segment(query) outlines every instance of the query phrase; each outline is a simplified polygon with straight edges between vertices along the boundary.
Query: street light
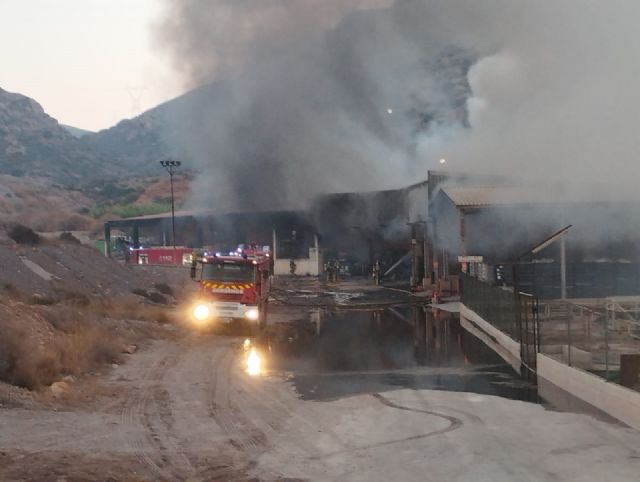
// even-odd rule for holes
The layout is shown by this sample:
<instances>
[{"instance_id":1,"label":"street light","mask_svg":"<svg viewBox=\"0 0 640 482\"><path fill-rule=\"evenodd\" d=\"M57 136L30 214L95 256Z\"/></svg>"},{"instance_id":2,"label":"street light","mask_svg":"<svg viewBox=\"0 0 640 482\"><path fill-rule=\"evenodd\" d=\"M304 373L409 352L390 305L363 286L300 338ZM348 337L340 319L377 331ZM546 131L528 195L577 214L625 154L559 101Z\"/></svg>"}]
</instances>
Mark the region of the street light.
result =
<instances>
[{"instance_id":1,"label":"street light","mask_svg":"<svg viewBox=\"0 0 640 482\"><path fill-rule=\"evenodd\" d=\"M175 217L174 200L173 177L175 173L177 168L181 166L181 162L172 160L164 160L160 162L161 166L165 168L170 175L171 197L172 228L172 241L174 252L174 263L175 261L175 252L176 248L175 235Z\"/></svg>"}]
</instances>

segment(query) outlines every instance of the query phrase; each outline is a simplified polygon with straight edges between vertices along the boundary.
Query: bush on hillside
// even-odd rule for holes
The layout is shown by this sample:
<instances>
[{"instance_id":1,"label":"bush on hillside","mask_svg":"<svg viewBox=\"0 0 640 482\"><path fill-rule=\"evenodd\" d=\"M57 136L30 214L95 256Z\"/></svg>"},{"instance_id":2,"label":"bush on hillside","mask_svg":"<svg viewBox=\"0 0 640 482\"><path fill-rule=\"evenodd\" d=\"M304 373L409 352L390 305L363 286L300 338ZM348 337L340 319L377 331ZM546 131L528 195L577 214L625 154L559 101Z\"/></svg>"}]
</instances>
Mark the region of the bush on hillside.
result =
<instances>
[{"instance_id":1,"label":"bush on hillside","mask_svg":"<svg viewBox=\"0 0 640 482\"><path fill-rule=\"evenodd\" d=\"M21 224L17 224L10 228L8 232L8 236L15 242L19 244L32 245L36 245L40 243L40 236L36 233L30 228Z\"/></svg>"},{"instance_id":2,"label":"bush on hillside","mask_svg":"<svg viewBox=\"0 0 640 482\"><path fill-rule=\"evenodd\" d=\"M158 283L154 285L154 286L157 291L163 294L172 296L173 295L173 291L171 287L168 284L164 283Z\"/></svg>"},{"instance_id":3,"label":"bush on hillside","mask_svg":"<svg viewBox=\"0 0 640 482\"><path fill-rule=\"evenodd\" d=\"M64 232L60 234L59 238L61 241L73 244L81 244L80 240L77 239L74 235L69 232Z\"/></svg>"}]
</instances>

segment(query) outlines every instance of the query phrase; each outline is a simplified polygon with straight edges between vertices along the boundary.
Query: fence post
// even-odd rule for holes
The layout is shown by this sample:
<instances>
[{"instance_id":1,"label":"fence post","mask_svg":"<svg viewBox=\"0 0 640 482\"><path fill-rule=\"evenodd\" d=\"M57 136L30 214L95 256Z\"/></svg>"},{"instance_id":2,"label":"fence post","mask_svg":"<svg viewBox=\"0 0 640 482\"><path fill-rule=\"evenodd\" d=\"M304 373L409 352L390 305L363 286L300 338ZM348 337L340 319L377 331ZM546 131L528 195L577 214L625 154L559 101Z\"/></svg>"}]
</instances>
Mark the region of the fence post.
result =
<instances>
[{"instance_id":1,"label":"fence post","mask_svg":"<svg viewBox=\"0 0 640 482\"><path fill-rule=\"evenodd\" d=\"M608 381L609 379L609 360L608 333L609 315L609 311L607 308L606 312L607 314L605 318L604 334L605 340L605 380Z\"/></svg>"},{"instance_id":2,"label":"fence post","mask_svg":"<svg viewBox=\"0 0 640 482\"><path fill-rule=\"evenodd\" d=\"M568 345L567 354L568 366L571 366L571 316L571 311L569 306L568 303L563 301L564 304L567 309L567 339Z\"/></svg>"}]
</instances>

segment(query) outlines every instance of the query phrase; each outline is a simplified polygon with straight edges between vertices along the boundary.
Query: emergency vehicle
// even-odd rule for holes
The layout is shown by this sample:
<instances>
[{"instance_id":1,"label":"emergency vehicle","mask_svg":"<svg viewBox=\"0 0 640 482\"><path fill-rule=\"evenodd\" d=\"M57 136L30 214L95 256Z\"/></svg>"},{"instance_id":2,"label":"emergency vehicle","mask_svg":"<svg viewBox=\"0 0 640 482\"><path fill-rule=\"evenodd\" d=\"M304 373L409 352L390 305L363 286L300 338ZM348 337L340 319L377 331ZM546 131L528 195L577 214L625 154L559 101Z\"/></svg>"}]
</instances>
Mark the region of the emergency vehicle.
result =
<instances>
[{"instance_id":1,"label":"emergency vehicle","mask_svg":"<svg viewBox=\"0 0 640 482\"><path fill-rule=\"evenodd\" d=\"M265 326L269 293L272 261L268 249L259 249L253 246L248 249L241 245L236 251L227 254L213 253L194 254L191 267L191 278L200 284L197 300L191 313L196 323L200 326L238 321L249 323L253 331L257 332Z\"/></svg>"},{"instance_id":2,"label":"emergency vehicle","mask_svg":"<svg viewBox=\"0 0 640 482\"><path fill-rule=\"evenodd\" d=\"M129 264L142 265L179 265L189 266L192 262L192 255L193 249L185 247L159 246L161 247L129 248L127 261Z\"/></svg>"}]
</instances>

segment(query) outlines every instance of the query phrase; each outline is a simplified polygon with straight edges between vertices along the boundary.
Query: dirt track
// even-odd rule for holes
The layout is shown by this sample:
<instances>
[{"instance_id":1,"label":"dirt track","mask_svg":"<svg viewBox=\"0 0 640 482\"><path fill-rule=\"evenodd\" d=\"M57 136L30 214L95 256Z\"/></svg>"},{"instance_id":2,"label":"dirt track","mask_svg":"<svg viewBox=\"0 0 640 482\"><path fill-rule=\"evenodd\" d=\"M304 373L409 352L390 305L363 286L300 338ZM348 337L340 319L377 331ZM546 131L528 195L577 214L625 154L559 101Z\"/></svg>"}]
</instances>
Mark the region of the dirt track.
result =
<instances>
[{"instance_id":1,"label":"dirt track","mask_svg":"<svg viewBox=\"0 0 640 482\"><path fill-rule=\"evenodd\" d=\"M636 481L640 465L640 434L636 431L579 414L548 411L539 405L465 391L458 393L420 388L420 380L452 376L467 380L477 376L477 369L466 364L457 367L415 366L405 371L392 369L314 372L308 362L267 372L267 376L251 377L245 373L244 338L180 331L165 339L156 340L101 376L74 384L68 401L27 404L9 402L0 408L0 480L91 481L328 480L423 480L490 481L535 480L577 481L606 480ZM310 351L347 347L339 337L351 334L358 325L352 313L338 319L345 327L344 334L333 326ZM293 320L301 323L305 307L275 307L270 313L273 322L283 327ZM265 357L281 362L285 353L274 344ZM330 385L329 396L310 398L301 391L301 382L305 393L316 393ZM383 340L399 334L392 331L381 334ZM284 342L291 343L290 332L284 330ZM330 360L334 350L323 351Z\"/></svg>"},{"instance_id":2,"label":"dirt track","mask_svg":"<svg viewBox=\"0 0 640 482\"><path fill-rule=\"evenodd\" d=\"M152 480L181 480L242 479L249 460L263 449L265 444L265 431L274 430L286 409L273 411L273 406L286 407L277 390L267 390L242 372L241 339L222 337L190 335L179 342L161 341L113 371L105 385L117 396L105 399L95 412L59 412L18 410L0 411L1 430L0 443L9 467L0 470L3 479L46 477L49 470L53 481L63 474L69 479L98 476L105 480L131 477ZM73 460L87 460L86 464L75 467L55 462L61 453L78 455ZM270 416L256 424L246 413L257 411ZM26 453L49 452L50 460L39 460L33 455L19 456ZM105 471L92 471L86 467L97 456L95 462ZM18 460L10 464L11 455L18 455ZM25 464L24 458L37 462Z\"/></svg>"}]
</instances>

